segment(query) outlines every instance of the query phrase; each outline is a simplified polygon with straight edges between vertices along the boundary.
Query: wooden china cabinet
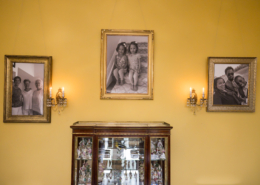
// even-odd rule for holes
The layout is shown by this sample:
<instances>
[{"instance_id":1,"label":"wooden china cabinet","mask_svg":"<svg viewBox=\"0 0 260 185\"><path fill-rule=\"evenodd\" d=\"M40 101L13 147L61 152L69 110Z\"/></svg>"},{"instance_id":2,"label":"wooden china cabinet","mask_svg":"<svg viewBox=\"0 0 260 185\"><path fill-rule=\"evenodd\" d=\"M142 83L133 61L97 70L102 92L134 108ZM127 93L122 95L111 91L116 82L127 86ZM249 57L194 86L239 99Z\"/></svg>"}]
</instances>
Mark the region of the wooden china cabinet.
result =
<instances>
[{"instance_id":1,"label":"wooden china cabinet","mask_svg":"<svg viewBox=\"0 0 260 185\"><path fill-rule=\"evenodd\" d=\"M72 162L71 185L170 185L170 132L172 128L170 125L164 122L85 122L84 121L74 123L71 127L73 132L72 141Z\"/></svg>"}]
</instances>

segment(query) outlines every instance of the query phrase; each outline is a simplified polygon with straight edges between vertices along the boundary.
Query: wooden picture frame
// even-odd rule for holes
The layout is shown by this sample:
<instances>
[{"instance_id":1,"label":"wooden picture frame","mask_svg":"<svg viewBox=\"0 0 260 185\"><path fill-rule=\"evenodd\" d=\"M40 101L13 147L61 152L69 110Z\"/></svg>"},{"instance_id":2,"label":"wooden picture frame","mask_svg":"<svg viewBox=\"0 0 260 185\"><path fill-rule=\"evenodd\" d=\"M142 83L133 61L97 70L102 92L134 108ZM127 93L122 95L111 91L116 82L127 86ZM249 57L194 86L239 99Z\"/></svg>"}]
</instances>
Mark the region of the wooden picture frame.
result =
<instances>
[{"instance_id":1,"label":"wooden picture frame","mask_svg":"<svg viewBox=\"0 0 260 185\"><path fill-rule=\"evenodd\" d=\"M51 85L52 75L52 56L25 56L9 55L5 55L4 88L4 103L3 118L3 122L8 123L51 123L51 109L46 107L46 103L48 96L48 90Z\"/></svg>"},{"instance_id":2,"label":"wooden picture frame","mask_svg":"<svg viewBox=\"0 0 260 185\"><path fill-rule=\"evenodd\" d=\"M136 99L143 100L141 99L152 100L153 98L153 60L154 32L151 30L114 30L103 29L101 32L101 76L100 99ZM130 51L131 46L132 50Z\"/></svg>"},{"instance_id":3,"label":"wooden picture frame","mask_svg":"<svg viewBox=\"0 0 260 185\"><path fill-rule=\"evenodd\" d=\"M208 92L208 102L207 111L212 112L255 112L256 83L256 73L257 57L209 57L208 60L209 71Z\"/></svg>"}]
</instances>

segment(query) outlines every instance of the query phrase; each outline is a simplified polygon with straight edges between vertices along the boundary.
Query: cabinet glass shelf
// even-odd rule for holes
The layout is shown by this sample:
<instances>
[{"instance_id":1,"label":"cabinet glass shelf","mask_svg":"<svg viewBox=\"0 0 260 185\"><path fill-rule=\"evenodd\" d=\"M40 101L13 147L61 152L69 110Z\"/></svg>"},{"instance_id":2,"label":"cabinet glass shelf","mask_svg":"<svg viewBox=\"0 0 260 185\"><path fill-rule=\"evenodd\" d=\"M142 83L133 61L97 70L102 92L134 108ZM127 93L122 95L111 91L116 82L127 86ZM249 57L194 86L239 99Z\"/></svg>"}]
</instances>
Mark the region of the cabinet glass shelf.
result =
<instances>
[{"instance_id":1,"label":"cabinet glass shelf","mask_svg":"<svg viewBox=\"0 0 260 185\"><path fill-rule=\"evenodd\" d=\"M101 159L104 161L144 161L144 159L126 159L128 160L122 159Z\"/></svg>"},{"instance_id":2,"label":"cabinet glass shelf","mask_svg":"<svg viewBox=\"0 0 260 185\"><path fill-rule=\"evenodd\" d=\"M128 137L130 138L120 137L121 138L115 137L107 137L101 138L101 136L98 140L99 151L98 170L98 183L103 185L108 184L123 184L130 183L131 180L136 181L137 184L144 182L144 159L145 161L144 152L144 138L136 138Z\"/></svg>"},{"instance_id":3,"label":"cabinet glass shelf","mask_svg":"<svg viewBox=\"0 0 260 185\"><path fill-rule=\"evenodd\" d=\"M119 149L131 150L144 150L144 148L121 148ZM105 150L109 150L110 149L110 150L114 149L118 149L119 148L108 148ZM99 150L104 150L104 148L100 148Z\"/></svg>"}]
</instances>

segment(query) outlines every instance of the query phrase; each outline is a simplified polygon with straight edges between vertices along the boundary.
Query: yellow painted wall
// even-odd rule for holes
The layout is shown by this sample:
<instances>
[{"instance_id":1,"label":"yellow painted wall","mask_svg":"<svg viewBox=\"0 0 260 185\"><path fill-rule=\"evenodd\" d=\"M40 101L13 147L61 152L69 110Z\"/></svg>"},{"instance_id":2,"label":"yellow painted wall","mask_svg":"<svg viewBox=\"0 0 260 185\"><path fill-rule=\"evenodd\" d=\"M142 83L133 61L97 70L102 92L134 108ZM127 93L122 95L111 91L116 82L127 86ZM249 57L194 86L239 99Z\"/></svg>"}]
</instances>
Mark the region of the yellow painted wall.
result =
<instances>
[{"instance_id":1,"label":"yellow painted wall","mask_svg":"<svg viewBox=\"0 0 260 185\"><path fill-rule=\"evenodd\" d=\"M256 107L256 113L207 113L204 108L195 116L185 105L190 86L194 87L201 97L202 86L207 88L207 57L214 56L259 57L260 51L260 1L252 0L75 0L0 0L0 87L0 102L3 103L4 69L4 55L46 55L53 56L53 90L63 86L68 100L68 106L61 115L52 111L52 124L0 123L0 185L69 185L71 169L71 129L68 127L78 120L91 121L106 121L110 120L121 121L165 121L173 125L171 144L171 185L260 185L260 105L260 84L257 84ZM126 100L99 100L100 74L100 29L150 29L155 31L154 74L154 101ZM256 78L260 81L260 74ZM4 107L0 106L1 113Z\"/></svg>"}]
</instances>

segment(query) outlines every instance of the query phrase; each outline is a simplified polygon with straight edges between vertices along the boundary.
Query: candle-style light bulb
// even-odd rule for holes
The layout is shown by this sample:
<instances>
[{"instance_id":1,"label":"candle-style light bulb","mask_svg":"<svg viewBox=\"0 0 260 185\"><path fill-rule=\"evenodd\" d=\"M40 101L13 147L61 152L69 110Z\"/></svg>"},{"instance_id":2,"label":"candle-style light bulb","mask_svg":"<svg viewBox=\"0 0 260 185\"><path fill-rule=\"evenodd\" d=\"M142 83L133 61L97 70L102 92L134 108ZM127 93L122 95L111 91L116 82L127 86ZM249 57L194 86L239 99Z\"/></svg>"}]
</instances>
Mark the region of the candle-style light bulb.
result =
<instances>
[{"instance_id":1,"label":"candle-style light bulb","mask_svg":"<svg viewBox=\"0 0 260 185\"><path fill-rule=\"evenodd\" d=\"M192 88L190 86L190 99L192 96Z\"/></svg>"},{"instance_id":2,"label":"candle-style light bulb","mask_svg":"<svg viewBox=\"0 0 260 185\"><path fill-rule=\"evenodd\" d=\"M49 98L52 98L52 87L50 87L49 96Z\"/></svg>"},{"instance_id":3,"label":"candle-style light bulb","mask_svg":"<svg viewBox=\"0 0 260 185\"><path fill-rule=\"evenodd\" d=\"M62 98L64 98L64 87L62 87Z\"/></svg>"},{"instance_id":4,"label":"candle-style light bulb","mask_svg":"<svg viewBox=\"0 0 260 185\"><path fill-rule=\"evenodd\" d=\"M202 96L204 99L205 95L204 88L203 89Z\"/></svg>"}]
</instances>

